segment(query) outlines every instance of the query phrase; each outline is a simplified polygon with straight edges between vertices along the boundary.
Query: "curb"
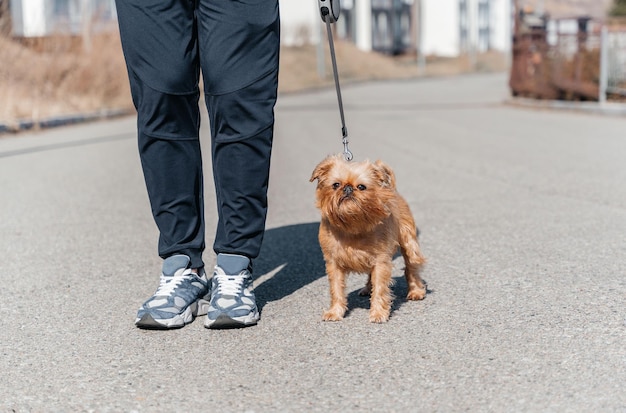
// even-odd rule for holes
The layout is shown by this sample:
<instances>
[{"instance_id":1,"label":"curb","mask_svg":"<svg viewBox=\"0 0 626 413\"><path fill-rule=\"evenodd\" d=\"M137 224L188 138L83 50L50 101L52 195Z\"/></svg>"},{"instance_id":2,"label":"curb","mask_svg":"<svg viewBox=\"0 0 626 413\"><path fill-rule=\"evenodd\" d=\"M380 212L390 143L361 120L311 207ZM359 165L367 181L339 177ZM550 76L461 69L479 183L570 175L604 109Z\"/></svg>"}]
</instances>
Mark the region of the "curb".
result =
<instances>
[{"instance_id":1,"label":"curb","mask_svg":"<svg viewBox=\"0 0 626 413\"><path fill-rule=\"evenodd\" d=\"M74 114L35 120L22 119L12 123L0 123L0 135L5 134L18 133L24 131L39 129L44 129L65 126L132 115L136 111L133 109L113 109L84 114ZM502 102L506 105L524 108L558 110L580 112L609 116L626 117L626 103L573 102L569 101L545 100L540 100L529 98L512 97ZM292 91L283 93L287 94L296 94L303 91ZM328 89L331 85L326 87L316 87L310 89Z\"/></svg>"},{"instance_id":2,"label":"curb","mask_svg":"<svg viewBox=\"0 0 626 413\"><path fill-rule=\"evenodd\" d=\"M513 97L505 100L504 104L512 106L535 109L542 109L557 110L579 112L608 116L626 116L626 104L609 102L608 103L590 102L556 101L558 100L541 100L526 98Z\"/></svg>"},{"instance_id":3,"label":"curb","mask_svg":"<svg viewBox=\"0 0 626 413\"><path fill-rule=\"evenodd\" d=\"M83 123L126 116L134 113L134 109L111 109L91 113L66 115L36 120L22 119L12 123L0 124L0 134L17 133L24 131L53 128L55 127L66 126Z\"/></svg>"}]
</instances>

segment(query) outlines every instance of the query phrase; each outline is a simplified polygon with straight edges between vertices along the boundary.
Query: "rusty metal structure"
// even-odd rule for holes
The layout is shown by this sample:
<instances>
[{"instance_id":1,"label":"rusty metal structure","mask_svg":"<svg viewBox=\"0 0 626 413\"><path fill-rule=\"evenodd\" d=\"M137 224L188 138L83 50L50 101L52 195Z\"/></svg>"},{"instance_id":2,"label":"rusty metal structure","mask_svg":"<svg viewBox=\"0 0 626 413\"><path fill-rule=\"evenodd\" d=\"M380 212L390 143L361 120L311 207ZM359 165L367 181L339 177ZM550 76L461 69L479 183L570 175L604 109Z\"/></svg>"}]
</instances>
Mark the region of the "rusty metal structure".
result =
<instances>
[{"instance_id":1,"label":"rusty metal structure","mask_svg":"<svg viewBox=\"0 0 626 413\"><path fill-rule=\"evenodd\" d=\"M511 68L509 85L512 95L542 99L585 100L599 100L601 32L602 24L586 16L557 20L551 20L546 14L540 15L528 10L516 9L513 40L513 59Z\"/></svg>"}]
</instances>

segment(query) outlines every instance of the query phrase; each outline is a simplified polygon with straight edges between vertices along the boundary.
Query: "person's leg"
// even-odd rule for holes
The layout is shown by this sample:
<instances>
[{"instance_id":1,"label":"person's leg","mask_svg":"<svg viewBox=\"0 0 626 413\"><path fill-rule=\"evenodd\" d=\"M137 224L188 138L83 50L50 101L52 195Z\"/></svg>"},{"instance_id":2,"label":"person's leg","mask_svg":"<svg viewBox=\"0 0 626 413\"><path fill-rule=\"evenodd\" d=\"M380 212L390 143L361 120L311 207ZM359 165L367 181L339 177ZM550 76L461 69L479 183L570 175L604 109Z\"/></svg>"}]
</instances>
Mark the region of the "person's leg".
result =
<instances>
[{"instance_id":1,"label":"person's leg","mask_svg":"<svg viewBox=\"0 0 626 413\"><path fill-rule=\"evenodd\" d=\"M264 233L267 208L267 195L273 132L272 108L275 97L269 96L276 82L275 74L271 74L240 90L224 95L207 97L211 110L212 149L213 171L219 215L214 245L214 252L244 255L252 259L258 257ZM236 140L224 139L225 130L231 124L239 129L240 138Z\"/></svg>"},{"instance_id":2,"label":"person's leg","mask_svg":"<svg viewBox=\"0 0 626 413\"><path fill-rule=\"evenodd\" d=\"M168 0L156 2L146 2L142 0L117 0L118 17L123 48L128 70L133 100L138 113L138 140L141 162L154 218L160 233L158 248L159 255L164 259L175 254L184 254L191 258L191 268L203 267L202 254L205 247L202 167L199 138L199 118L198 97L199 64L197 46L197 33L194 16L195 6L193 1Z\"/></svg>"},{"instance_id":3,"label":"person's leg","mask_svg":"<svg viewBox=\"0 0 626 413\"><path fill-rule=\"evenodd\" d=\"M267 205L267 190L277 87L279 44L279 25L278 4L276 0L255 0L243 2L201 0L199 8L199 30L201 63L204 80L206 101L211 125L213 171L217 198L219 218L214 246L215 253L241 254L254 259L259 252L264 230Z\"/></svg>"},{"instance_id":4,"label":"person's leg","mask_svg":"<svg viewBox=\"0 0 626 413\"><path fill-rule=\"evenodd\" d=\"M127 65L133 101L137 110L138 141L140 157L153 215L160 232L158 252L164 260L159 289L139 309L135 323L138 327L163 329L181 327L193 320L194 316L207 311L207 305L199 309L200 298L208 293L208 283L203 268L204 230L202 180L202 168L199 139L199 118L198 97L199 63L197 49L197 32L195 22L195 5L193 1L168 0L149 2L142 0L117 0L118 17L123 48Z\"/></svg>"},{"instance_id":5,"label":"person's leg","mask_svg":"<svg viewBox=\"0 0 626 413\"><path fill-rule=\"evenodd\" d=\"M210 307L206 326L234 326L232 322L247 325L255 323L258 315L245 314L247 307L251 313L256 312L256 305L250 304L246 306L245 302L254 302L254 296L249 292L251 267L250 260L258 256L265 229L270 160L273 136L274 108L277 94L279 43L279 23L278 4L276 0L257 0L242 2L199 0L199 27L200 53L206 100L211 125L213 172L216 190L218 220L214 249L217 254L217 267L214 279L215 294L219 294L220 286L216 284L220 279L228 280L227 276L243 274L242 296L232 300L228 293L224 302L231 304L217 308L217 316L212 315ZM228 312L233 306L238 307L240 312Z\"/></svg>"}]
</instances>

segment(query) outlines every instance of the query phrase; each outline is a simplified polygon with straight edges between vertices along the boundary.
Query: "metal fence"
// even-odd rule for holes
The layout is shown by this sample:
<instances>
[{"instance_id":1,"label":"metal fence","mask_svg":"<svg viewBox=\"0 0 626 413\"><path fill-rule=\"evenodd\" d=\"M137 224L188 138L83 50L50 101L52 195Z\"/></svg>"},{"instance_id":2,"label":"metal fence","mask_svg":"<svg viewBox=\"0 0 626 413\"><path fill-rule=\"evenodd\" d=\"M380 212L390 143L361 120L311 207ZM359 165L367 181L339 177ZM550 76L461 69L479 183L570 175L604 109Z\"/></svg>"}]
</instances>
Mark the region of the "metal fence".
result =
<instances>
[{"instance_id":1,"label":"metal fence","mask_svg":"<svg viewBox=\"0 0 626 413\"><path fill-rule=\"evenodd\" d=\"M611 98L621 98L626 97L626 26L619 26L617 27L608 27L605 42L606 57L603 59L606 72L606 94Z\"/></svg>"}]
</instances>

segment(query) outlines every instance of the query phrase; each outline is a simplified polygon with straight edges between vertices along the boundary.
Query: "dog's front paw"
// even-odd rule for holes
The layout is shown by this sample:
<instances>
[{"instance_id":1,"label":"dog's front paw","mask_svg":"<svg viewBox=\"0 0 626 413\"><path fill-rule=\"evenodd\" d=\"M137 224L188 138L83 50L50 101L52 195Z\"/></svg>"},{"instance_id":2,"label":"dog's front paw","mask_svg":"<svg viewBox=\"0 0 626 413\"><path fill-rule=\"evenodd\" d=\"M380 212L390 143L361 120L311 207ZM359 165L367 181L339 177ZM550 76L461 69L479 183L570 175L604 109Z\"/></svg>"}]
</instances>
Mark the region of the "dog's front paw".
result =
<instances>
[{"instance_id":1,"label":"dog's front paw","mask_svg":"<svg viewBox=\"0 0 626 413\"><path fill-rule=\"evenodd\" d=\"M372 323L384 323L388 321L389 319L389 311L380 310L376 310L372 309L370 312L369 317L369 321Z\"/></svg>"},{"instance_id":2,"label":"dog's front paw","mask_svg":"<svg viewBox=\"0 0 626 413\"><path fill-rule=\"evenodd\" d=\"M323 321L340 321L342 320L345 313L345 310L342 308L332 308L324 312L322 317Z\"/></svg>"},{"instance_id":3,"label":"dog's front paw","mask_svg":"<svg viewBox=\"0 0 626 413\"><path fill-rule=\"evenodd\" d=\"M426 294L426 289L427 288L424 287L420 288L415 288L408 292L407 297L408 300L422 300L425 298Z\"/></svg>"}]
</instances>

